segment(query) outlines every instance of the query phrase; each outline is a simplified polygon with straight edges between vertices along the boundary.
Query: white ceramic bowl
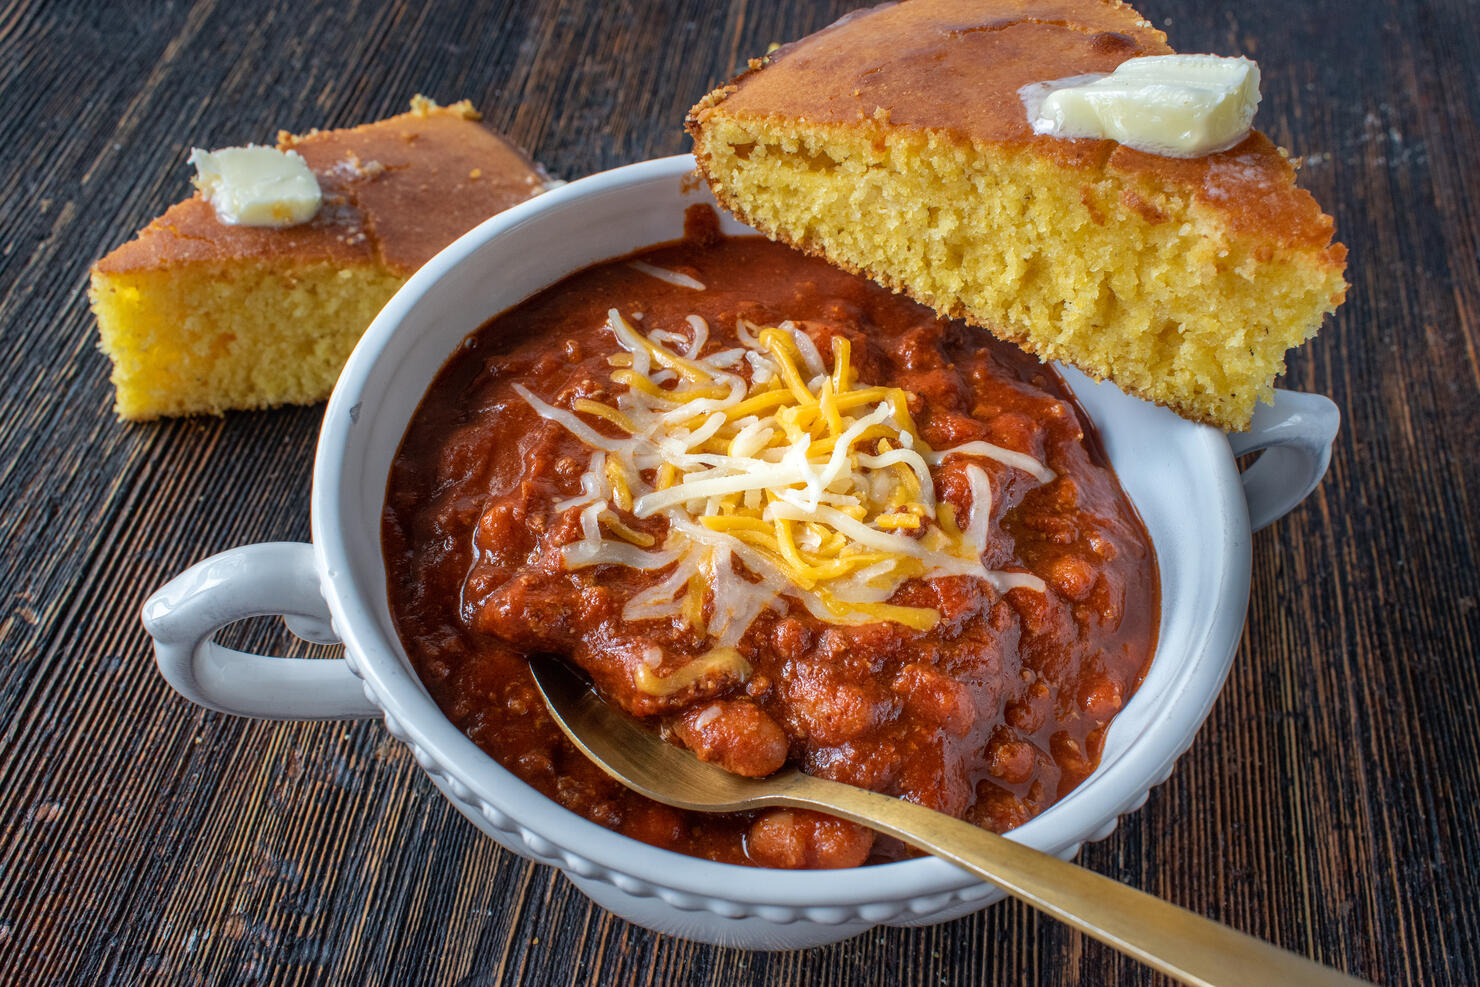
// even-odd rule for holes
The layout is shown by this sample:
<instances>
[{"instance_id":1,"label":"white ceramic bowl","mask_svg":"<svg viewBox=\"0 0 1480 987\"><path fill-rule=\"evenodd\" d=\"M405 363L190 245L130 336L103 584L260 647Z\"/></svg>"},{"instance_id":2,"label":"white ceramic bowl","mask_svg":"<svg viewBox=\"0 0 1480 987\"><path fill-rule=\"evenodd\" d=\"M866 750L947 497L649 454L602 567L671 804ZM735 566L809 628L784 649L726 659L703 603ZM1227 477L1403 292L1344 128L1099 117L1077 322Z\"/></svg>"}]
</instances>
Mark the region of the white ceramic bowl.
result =
<instances>
[{"instance_id":1,"label":"white ceramic bowl","mask_svg":"<svg viewBox=\"0 0 1480 987\"><path fill-rule=\"evenodd\" d=\"M753 948L794 948L841 940L878 924L923 925L958 917L1000 898L1001 892L934 858L842 871L784 872L716 864L657 849L609 831L549 801L486 756L439 711L409 664L391 624L380 547L380 521L388 469L409 420L429 383L462 338L488 319L578 268L681 235L683 206L713 199L690 179L693 161L684 155L621 168L558 188L487 221L434 258L385 307L350 358L327 409L317 453L312 498L312 545L279 543L242 547L201 562L156 593L143 610L162 672L180 693L203 706L240 715L289 719L381 717L451 802L492 839L519 854L557 867L600 905L652 929L709 942ZM1012 838L1066 858L1112 831L1119 815L1139 807L1189 744L1221 687L1241 633L1249 590L1251 530L1289 511L1323 474L1338 419L1326 398L1281 392L1274 406L1261 408L1250 433L1229 438L1060 367L1101 434L1107 452L1154 540L1160 566L1162 611L1158 650L1142 686L1111 725L1098 770L1064 800L1012 833ZM344 660L287 659L241 654L213 643L214 632L234 620L280 613L301 637L345 643ZM1268 450L1241 479L1234 454ZM727 232L747 232L727 218Z\"/></svg>"}]
</instances>

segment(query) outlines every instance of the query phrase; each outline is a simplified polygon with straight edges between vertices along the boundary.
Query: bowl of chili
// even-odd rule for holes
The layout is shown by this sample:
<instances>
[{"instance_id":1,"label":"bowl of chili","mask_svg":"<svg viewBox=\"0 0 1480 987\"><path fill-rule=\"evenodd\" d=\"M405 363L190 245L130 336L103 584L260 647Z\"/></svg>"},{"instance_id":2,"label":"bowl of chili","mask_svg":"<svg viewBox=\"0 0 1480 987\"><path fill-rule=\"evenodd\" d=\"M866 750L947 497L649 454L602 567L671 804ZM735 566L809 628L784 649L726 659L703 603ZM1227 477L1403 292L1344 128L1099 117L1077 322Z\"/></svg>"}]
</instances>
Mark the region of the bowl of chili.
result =
<instances>
[{"instance_id":1,"label":"bowl of chili","mask_svg":"<svg viewBox=\"0 0 1480 987\"><path fill-rule=\"evenodd\" d=\"M381 718L447 798L477 827L511 852L557 867L596 902L632 921L672 935L746 948L796 948L845 939L878 924L924 925L959 917L999 899L1002 893L935 859L904 859L824 871L789 871L694 857L644 842L573 812L488 755L437 701L400 637L387 576L383 525L388 483L398 452L430 385L479 325L590 265L683 237L685 208L714 202L692 177L692 158L680 156L620 168L563 186L491 219L460 239L413 276L376 319L352 355L326 411L314 467L311 544L274 543L234 548L190 568L151 597L143 612L163 674L183 696L203 706L236 715L282 719ZM1336 408L1324 397L1284 392L1257 413L1250 432L1232 436L1192 423L1061 366L1058 372L1099 436L1104 454L1154 544L1158 596L1153 660L1102 736L1094 770L1053 804L1010 831L1012 838L1068 858L1086 841L1102 839L1168 775L1214 703L1237 649L1249 593L1251 533L1293 509L1320 481L1338 422ZM309 660L243 654L214 643L215 633L235 620L280 613L294 632L313 641L343 641L344 658ZM1234 457L1257 451L1260 458L1241 474ZM753 232L725 218L723 233Z\"/></svg>"}]
</instances>

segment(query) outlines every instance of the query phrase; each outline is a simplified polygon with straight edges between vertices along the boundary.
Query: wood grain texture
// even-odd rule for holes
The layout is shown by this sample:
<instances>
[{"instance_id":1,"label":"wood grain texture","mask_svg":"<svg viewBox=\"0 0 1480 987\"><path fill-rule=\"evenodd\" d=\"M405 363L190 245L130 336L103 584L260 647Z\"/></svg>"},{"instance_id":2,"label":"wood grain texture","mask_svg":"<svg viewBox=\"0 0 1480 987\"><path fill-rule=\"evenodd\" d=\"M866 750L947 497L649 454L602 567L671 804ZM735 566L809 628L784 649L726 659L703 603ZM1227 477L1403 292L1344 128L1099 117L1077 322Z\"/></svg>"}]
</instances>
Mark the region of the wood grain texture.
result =
<instances>
[{"instance_id":1,"label":"wood grain texture","mask_svg":"<svg viewBox=\"0 0 1480 987\"><path fill-rule=\"evenodd\" d=\"M1155 982L1144 970L1013 903L927 930L879 929L844 944L806 952L750 954L659 938L594 908L559 875L506 854L462 821L379 724L267 724L204 713L174 695L156 673L136 612L150 590L198 558L247 541L306 539L310 465L321 408L120 426L84 297L87 265L185 192L187 148L269 139L277 130L353 124L399 111L413 93L476 100L489 118L564 178L685 149L682 112L753 53L821 26L850 6L839 0L559 0L455 3L0 0L0 679L0 982L52 984L1090 984ZM1170 780L1110 838L1083 851L1085 864L1235 926L1382 983L1480 983L1480 559L1480 19L1468 0L1252 0L1236 5L1146 0L1138 5L1184 50L1252 53L1265 69L1261 126L1307 161L1302 180L1333 213L1352 254L1349 301L1319 338L1292 358L1287 386L1332 394L1346 415L1329 476L1307 505L1257 538L1248 631L1220 703ZM238 646L310 654L266 619L233 629Z\"/></svg>"}]
</instances>

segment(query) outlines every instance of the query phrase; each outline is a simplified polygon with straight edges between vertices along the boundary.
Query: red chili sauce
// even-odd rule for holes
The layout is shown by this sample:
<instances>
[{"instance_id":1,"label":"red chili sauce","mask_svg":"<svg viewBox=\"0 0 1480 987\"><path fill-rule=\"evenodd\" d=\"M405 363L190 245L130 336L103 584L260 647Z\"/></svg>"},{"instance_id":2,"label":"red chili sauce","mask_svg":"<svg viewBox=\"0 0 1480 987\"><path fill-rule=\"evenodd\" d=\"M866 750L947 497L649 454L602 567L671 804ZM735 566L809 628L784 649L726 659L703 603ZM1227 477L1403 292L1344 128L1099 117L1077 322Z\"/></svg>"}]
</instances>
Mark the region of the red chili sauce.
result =
<instances>
[{"instance_id":1,"label":"red chili sauce","mask_svg":"<svg viewBox=\"0 0 1480 987\"><path fill-rule=\"evenodd\" d=\"M703 283L704 291L669 283L617 260L581 271L482 326L444 366L411 422L391 472L382 525L391 610L407 653L433 697L460 729L514 774L572 811L643 842L714 860L780 867L847 867L913 855L904 845L852 824L805 812L780 810L722 816L687 813L645 800L607 778L568 743L549 718L529 676L527 655L555 655L582 667L608 700L650 720L673 740L735 771L760 775L790 761L809 773L909 799L999 832L1019 826L1061 798L1095 769L1107 725L1135 690L1153 653L1159 607L1156 563L1147 534L1062 381L1035 358L867 281L760 238L722 238L710 231L633 256ZM705 643L678 621L622 619L623 602L665 574L606 564L567 571L559 549L580 537L579 508L557 511L553 504L578 494L591 449L513 392L517 382L556 408L613 393L607 356L618 349L606 318L614 307L642 331L683 330L691 314L706 319L711 333L704 354L735 346L737 319L768 327L791 319L827 354L834 333L848 337L860 380L904 388L920 435L936 450L978 439L1038 458L1057 474L1047 485L1009 465L986 461L994 503L984 563L1040 575L1048 588L995 590L979 578L911 579L889 602L938 608L941 620L927 632L888 622L846 626L821 621L792 600L760 613L737 646L752 670L745 682L713 677L659 699L632 688L633 653L659 648L666 664L699 653ZM966 512L972 495L957 458L933 469L938 500ZM632 529L661 535L667 522L616 511Z\"/></svg>"}]
</instances>

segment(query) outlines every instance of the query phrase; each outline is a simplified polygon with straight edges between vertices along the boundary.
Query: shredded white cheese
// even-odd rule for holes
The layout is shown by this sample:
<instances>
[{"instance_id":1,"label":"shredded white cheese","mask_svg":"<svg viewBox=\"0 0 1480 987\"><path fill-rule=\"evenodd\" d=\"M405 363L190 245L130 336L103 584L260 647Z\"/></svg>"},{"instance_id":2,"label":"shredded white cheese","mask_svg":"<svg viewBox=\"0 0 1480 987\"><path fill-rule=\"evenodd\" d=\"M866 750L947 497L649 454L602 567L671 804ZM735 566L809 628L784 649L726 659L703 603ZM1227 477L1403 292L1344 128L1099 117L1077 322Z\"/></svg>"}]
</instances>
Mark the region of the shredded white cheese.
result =
<instances>
[{"instance_id":1,"label":"shredded white cheese","mask_svg":"<svg viewBox=\"0 0 1480 987\"><path fill-rule=\"evenodd\" d=\"M992 511L992 489L988 472L975 462L965 467L973 501L967 525L959 527L952 506L937 502L931 468L952 455L989 459L1048 483L1055 473L1031 455L978 441L936 451L917 434L904 390L856 382L846 338L834 336L830 371L809 335L790 323L762 328L742 321L736 328L741 346L701 356L710 334L705 320L691 315L683 328L639 333L614 309L607 323L621 349L608 358L617 395L612 404L577 399L569 409L552 406L519 384L514 388L536 413L568 430L593 450L579 495L557 502L556 511L580 509L582 538L563 549L567 569L610 563L651 571L673 566L660 581L629 598L623 613L628 620L679 618L712 639L713 654L729 654L761 612L789 596L823 621L845 624L887 621L926 631L940 619L937 610L887 603L909 579L954 576L978 577L1003 592L1013 588L1045 589L1033 573L990 570L983 565ZM619 509L638 521L662 516L668 529L662 543L623 522ZM685 277L633 261L631 265L660 278Z\"/></svg>"},{"instance_id":2,"label":"shredded white cheese","mask_svg":"<svg viewBox=\"0 0 1480 987\"><path fill-rule=\"evenodd\" d=\"M638 271L673 285L699 291L706 291L706 286L701 282L685 274L656 266L646 262L636 260L628 261L628 266Z\"/></svg>"}]
</instances>

